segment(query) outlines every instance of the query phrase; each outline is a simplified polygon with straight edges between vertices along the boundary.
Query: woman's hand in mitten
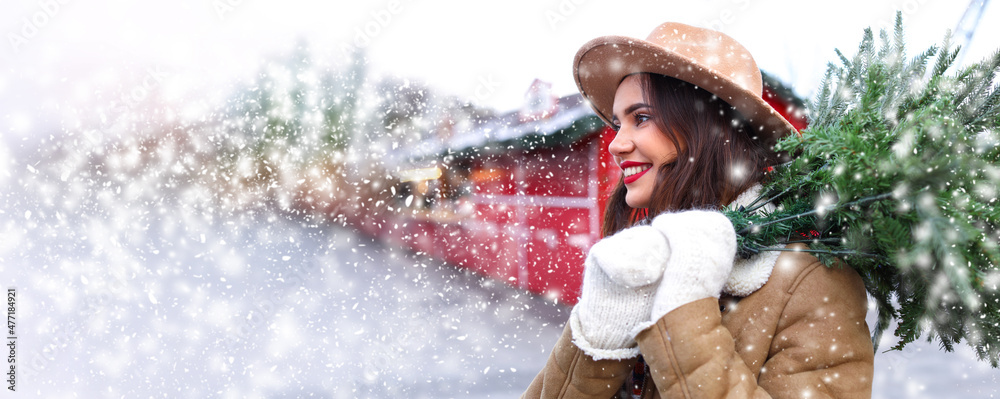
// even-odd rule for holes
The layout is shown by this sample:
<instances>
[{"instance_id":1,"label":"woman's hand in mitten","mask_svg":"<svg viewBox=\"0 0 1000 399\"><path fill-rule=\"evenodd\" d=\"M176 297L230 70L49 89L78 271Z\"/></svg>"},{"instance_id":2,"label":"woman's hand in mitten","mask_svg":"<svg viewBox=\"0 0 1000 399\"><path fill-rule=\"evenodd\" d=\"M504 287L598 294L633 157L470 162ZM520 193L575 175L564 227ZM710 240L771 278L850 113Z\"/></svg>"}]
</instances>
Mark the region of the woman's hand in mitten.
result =
<instances>
[{"instance_id":1,"label":"woman's hand in mitten","mask_svg":"<svg viewBox=\"0 0 1000 399\"><path fill-rule=\"evenodd\" d=\"M670 249L670 255L663 278L656 292L651 317L652 324L674 309L690 302L710 297L718 298L732 270L736 251L736 234L731 222L722 213L715 211L694 210L674 213L665 213L654 218L652 226L666 238Z\"/></svg>"},{"instance_id":2,"label":"woman's hand in mitten","mask_svg":"<svg viewBox=\"0 0 1000 399\"><path fill-rule=\"evenodd\" d=\"M571 314L570 321L575 344L596 360L605 359L623 359L637 356L639 352L634 338L637 327L649 319L657 284L661 278L669 256L669 249L663 235L651 226L637 226L623 230L596 243L590 250L586 259L581 298Z\"/></svg>"}]
</instances>

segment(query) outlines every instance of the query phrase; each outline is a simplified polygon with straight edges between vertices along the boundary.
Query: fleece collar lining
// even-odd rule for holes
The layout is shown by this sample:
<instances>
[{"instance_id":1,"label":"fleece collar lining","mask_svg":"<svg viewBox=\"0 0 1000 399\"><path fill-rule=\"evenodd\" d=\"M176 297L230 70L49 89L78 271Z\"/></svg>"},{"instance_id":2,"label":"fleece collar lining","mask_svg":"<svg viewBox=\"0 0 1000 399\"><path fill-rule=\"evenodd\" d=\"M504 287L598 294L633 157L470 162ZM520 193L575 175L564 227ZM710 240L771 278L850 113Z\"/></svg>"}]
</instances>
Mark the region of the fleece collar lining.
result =
<instances>
[{"instance_id":1,"label":"fleece collar lining","mask_svg":"<svg viewBox=\"0 0 1000 399\"><path fill-rule=\"evenodd\" d=\"M723 289L725 293L739 297L745 297L760 289L768 280L780 253L779 251L764 251L748 259L739 257L735 260L733 269ZM729 206L734 209L743 206L747 206L757 198L762 190L762 186L758 184L745 191L733 202ZM771 204L767 204L757 211L771 212L775 207Z\"/></svg>"}]
</instances>

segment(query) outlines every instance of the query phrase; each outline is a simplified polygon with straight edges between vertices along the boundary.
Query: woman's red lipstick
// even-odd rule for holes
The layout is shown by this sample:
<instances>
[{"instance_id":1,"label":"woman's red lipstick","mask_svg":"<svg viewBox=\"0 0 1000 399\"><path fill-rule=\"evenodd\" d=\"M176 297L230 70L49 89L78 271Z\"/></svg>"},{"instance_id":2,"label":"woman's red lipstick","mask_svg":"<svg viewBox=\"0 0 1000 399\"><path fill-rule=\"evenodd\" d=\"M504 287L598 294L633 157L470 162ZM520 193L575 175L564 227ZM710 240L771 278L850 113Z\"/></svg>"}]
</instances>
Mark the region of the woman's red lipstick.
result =
<instances>
[{"instance_id":1,"label":"woman's red lipstick","mask_svg":"<svg viewBox=\"0 0 1000 399\"><path fill-rule=\"evenodd\" d=\"M643 170L637 173L627 176L623 177L623 184L629 184L637 180L645 174L650 170L652 165L648 163L643 163L631 161L623 161L620 165L624 175L628 168L639 167L643 169Z\"/></svg>"}]
</instances>

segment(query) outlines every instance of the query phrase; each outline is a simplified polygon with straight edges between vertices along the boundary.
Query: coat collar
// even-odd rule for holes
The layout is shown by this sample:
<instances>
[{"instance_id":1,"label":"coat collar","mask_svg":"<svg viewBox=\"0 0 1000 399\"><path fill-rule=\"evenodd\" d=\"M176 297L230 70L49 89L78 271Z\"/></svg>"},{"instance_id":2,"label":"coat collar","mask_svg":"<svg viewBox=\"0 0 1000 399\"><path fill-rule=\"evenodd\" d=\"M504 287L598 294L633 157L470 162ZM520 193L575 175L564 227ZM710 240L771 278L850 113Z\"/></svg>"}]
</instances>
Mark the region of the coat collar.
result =
<instances>
[{"instance_id":1,"label":"coat collar","mask_svg":"<svg viewBox=\"0 0 1000 399\"><path fill-rule=\"evenodd\" d=\"M776 251L764 251L748 259L738 258L734 261L734 267L722 291L732 296L745 297L760 289L768 281L780 252ZM758 184L740 194L728 207L736 209L742 206L747 206L757 199L762 190L762 186ZM771 204L766 204L757 211L772 212L775 207Z\"/></svg>"}]
</instances>

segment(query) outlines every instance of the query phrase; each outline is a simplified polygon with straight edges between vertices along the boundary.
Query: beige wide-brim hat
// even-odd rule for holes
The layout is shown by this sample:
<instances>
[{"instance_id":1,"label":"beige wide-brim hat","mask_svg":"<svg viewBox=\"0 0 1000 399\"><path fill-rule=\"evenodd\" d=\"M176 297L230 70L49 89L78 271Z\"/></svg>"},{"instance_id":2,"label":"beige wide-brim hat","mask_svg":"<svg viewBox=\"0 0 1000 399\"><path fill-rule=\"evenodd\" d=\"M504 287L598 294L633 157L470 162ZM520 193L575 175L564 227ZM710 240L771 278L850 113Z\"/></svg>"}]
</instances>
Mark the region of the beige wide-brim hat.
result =
<instances>
[{"instance_id":1,"label":"beige wide-brim hat","mask_svg":"<svg viewBox=\"0 0 1000 399\"><path fill-rule=\"evenodd\" d=\"M620 83L628 75L645 72L665 75L693 84L715 95L736 109L754 128L754 136L770 147L781 137L799 132L762 98L763 83L760 70L748 50L731 37L720 32L679 23L668 22L659 26L644 40L620 36L606 36L593 39L581 47L574 59L574 78L581 93L591 104L597 115L610 126L615 94Z\"/></svg>"}]
</instances>

